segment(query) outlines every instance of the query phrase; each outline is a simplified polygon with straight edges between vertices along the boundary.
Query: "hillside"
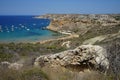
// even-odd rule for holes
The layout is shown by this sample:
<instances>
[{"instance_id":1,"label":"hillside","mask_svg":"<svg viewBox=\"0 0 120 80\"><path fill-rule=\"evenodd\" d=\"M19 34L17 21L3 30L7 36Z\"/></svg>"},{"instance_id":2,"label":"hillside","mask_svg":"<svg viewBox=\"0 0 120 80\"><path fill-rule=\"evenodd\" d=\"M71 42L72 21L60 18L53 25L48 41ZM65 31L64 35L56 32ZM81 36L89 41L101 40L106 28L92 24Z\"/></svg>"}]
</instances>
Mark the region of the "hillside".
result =
<instances>
[{"instance_id":1,"label":"hillside","mask_svg":"<svg viewBox=\"0 0 120 80\"><path fill-rule=\"evenodd\" d=\"M37 66L49 65L49 66L51 65L52 67L58 65L56 66L60 65L65 67L69 69L69 68L73 70L77 69L77 71L82 70L84 71L82 72L86 72L84 69L89 69L91 73L92 70L95 71L96 67L98 68L96 69L104 72L104 68L105 70L105 74L107 70L108 74L109 73L113 80L115 79L119 80L120 79L119 76L120 68L117 67L120 66L119 62L120 56L119 58L120 52L119 53L120 43L120 15L118 14L107 14L91 15L69 14L47 14L49 15L45 15L37 17L38 18L46 18L51 20L51 22L49 26L47 28L51 30L56 31L69 36L75 34L80 36L78 37L74 37L70 39L57 40L53 42L51 41L50 43L49 41L46 43L59 45L63 46L63 44L65 44L64 46L69 49L67 51L55 54L56 55L47 55L41 56L36 59L35 64L35 66L37 61ZM98 48L97 46L98 46L105 49L106 53L102 52L98 53L100 58L94 59L97 57L94 57L94 53L96 54L101 49L95 50ZM104 61L108 60L108 62L105 62L102 66L102 62L101 61L97 67L95 62L98 62L93 60ZM114 73L113 73L115 68L117 68L116 72L115 70L116 75L115 78L113 77ZM103 67L107 64L107 66L109 66L108 70ZM92 51L96 50L96 51L91 53L93 54L90 57L91 51ZM91 48L91 46L97 45L95 48L94 50L94 47ZM104 58L100 56L102 56L101 54L105 55L104 56ZM92 79L96 80L98 79L94 78ZM90 72L88 71L87 71L88 74ZM101 79L99 80L103 80L105 79ZM87 47L84 47L82 46L86 46ZM42 65L41 63L42 60ZM82 80L81 77L80 79ZM61 57L62 55L62 59ZM113 57L114 55L114 59ZM105 58L107 57L107 59ZM91 74L93 74L92 72ZM83 75L82 73L81 75ZM77 80L76 78L75 80ZM78 47L79 46L81 47ZM75 48L77 49L74 49ZM106 57L105 56L106 54Z\"/></svg>"},{"instance_id":2,"label":"hillside","mask_svg":"<svg viewBox=\"0 0 120 80\"><path fill-rule=\"evenodd\" d=\"M109 15L98 15L92 14L88 15L76 14L77 15L73 14L47 14L49 15L45 15L37 17L38 18L47 18L51 20L51 22L49 26L48 27L49 29L57 31L63 31L75 33L79 32L77 33L82 34L84 33L93 27L102 26L114 26L120 24L120 22L117 18L116 20L117 15L119 17L117 14L116 16L114 15L115 16Z\"/></svg>"},{"instance_id":3,"label":"hillside","mask_svg":"<svg viewBox=\"0 0 120 80\"><path fill-rule=\"evenodd\" d=\"M46 18L51 20L51 22L49 26L47 28L54 31L60 32L60 33L69 35L74 34L79 35L79 37L74 37L70 40L69 38L69 40L72 41L73 45L72 45L73 47L76 43L80 44L74 47L74 48L78 46L84 42L85 40L99 36L109 36L105 38L108 39L108 37L114 35L114 34L118 34L120 30L120 14L48 14L46 15L38 16L35 18L43 18L47 19ZM117 38L118 40L118 37L113 36L115 37L114 38L110 40L107 41L115 40ZM101 43L103 40L105 39L101 40ZM64 41L66 41L65 39Z\"/></svg>"},{"instance_id":4,"label":"hillside","mask_svg":"<svg viewBox=\"0 0 120 80\"><path fill-rule=\"evenodd\" d=\"M120 14L46 14L48 15L44 15L35 17L35 18L50 19L51 21L47 29L58 32L63 34L60 38L42 41L40 41L33 43L1 43L0 46L0 71L4 73L0 73L1 77L0 80L7 80L10 78L13 80L19 79L17 80L119 80L120 78L120 25Z\"/></svg>"}]
</instances>

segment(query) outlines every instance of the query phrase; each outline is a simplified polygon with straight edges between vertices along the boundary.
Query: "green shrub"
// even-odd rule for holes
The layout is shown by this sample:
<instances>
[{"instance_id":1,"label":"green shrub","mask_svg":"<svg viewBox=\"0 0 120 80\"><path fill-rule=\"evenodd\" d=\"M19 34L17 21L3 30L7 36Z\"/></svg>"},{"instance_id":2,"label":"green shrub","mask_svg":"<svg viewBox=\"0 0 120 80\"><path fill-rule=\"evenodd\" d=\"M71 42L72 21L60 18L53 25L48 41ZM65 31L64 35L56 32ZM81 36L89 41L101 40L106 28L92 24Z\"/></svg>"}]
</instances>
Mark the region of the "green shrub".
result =
<instances>
[{"instance_id":1,"label":"green shrub","mask_svg":"<svg viewBox=\"0 0 120 80\"><path fill-rule=\"evenodd\" d=\"M51 45L53 46L48 46L47 49L56 49L57 46Z\"/></svg>"},{"instance_id":2,"label":"green shrub","mask_svg":"<svg viewBox=\"0 0 120 80\"><path fill-rule=\"evenodd\" d=\"M12 54L0 53L0 62L5 61L11 61L9 60L14 57L13 56Z\"/></svg>"}]
</instances>

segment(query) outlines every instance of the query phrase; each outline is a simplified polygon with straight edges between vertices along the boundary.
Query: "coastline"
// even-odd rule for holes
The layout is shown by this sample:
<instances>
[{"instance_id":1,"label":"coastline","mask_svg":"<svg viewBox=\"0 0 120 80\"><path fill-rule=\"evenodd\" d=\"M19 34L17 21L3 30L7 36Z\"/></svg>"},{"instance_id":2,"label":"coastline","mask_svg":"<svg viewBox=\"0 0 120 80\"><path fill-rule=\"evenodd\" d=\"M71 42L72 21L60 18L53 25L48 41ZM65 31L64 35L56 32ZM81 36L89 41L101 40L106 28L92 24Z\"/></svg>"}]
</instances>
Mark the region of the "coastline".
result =
<instances>
[{"instance_id":1,"label":"coastline","mask_svg":"<svg viewBox=\"0 0 120 80\"><path fill-rule=\"evenodd\" d=\"M102 15L104 14L97 15L93 14L95 15L88 14L90 15L83 15L77 14L79 15L73 14L48 14L46 15L36 16L32 18L41 19L48 19L50 20L50 24L48 24L48 25L45 29L49 30L50 31L62 34L62 35L59 36L54 38L55 37L53 37L49 39L41 39L43 40L37 39L36 41L28 42L26 43L41 43L41 44L52 41L59 40L64 40L73 38L77 38L80 36L77 34L83 34L90 30L91 29L95 26L103 26L99 28L115 25L113 26L117 25L118 25L118 24L120 21L115 19L113 14L113 16L111 15ZM56 36L56 34L53 34L53 36Z\"/></svg>"},{"instance_id":2,"label":"coastline","mask_svg":"<svg viewBox=\"0 0 120 80\"><path fill-rule=\"evenodd\" d=\"M33 44L40 43L40 44L44 44L44 43L51 42L51 41L66 40L66 39L78 38L80 36L76 34L75 33L73 34L73 33L69 33L69 32L61 31L60 30L58 31L59 30L53 27L51 24L52 23L52 21L50 22L50 24L46 27L46 29L64 35L53 39L48 39L48 40L40 40L40 41L32 42ZM41 16L37 16L33 18L37 18L37 19L49 19L49 18L46 18ZM58 27L58 26L57 27ZM65 36L64 36L65 35Z\"/></svg>"},{"instance_id":3,"label":"coastline","mask_svg":"<svg viewBox=\"0 0 120 80\"><path fill-rule=\"evenodd\" d=\"M61 39L61 37L56 39L52 39L40 41L37 43L41 43L41 44L52 41L59 40L64 40L73 38L77 38L80 36L77 34L82 34L82 35L90 30L92 30L92 29L94 26L96 30L97 30L95 26L103 26L99 28L101 28L109 26L115 26L119 24L120 22L119 20L115 20L117 19L114 17L118 15L104 14L87 14L89 15L81 14L45 14L47 15L36 16L35 18L39 19L43 18L44 19L49 19L51 20L49 26L48 25L47 29L55 32L60 33L64 35L65 35L67 36L63 36Z\"/></svg>"},{"instance_id":4,"label":"coastline","mask_svg":"<svg viewBox=\"0 0 120 80\"><path fill-rule=\"evenodd\" d=\"M59 37L55 39L42 40L42 41L33 42L34 44L37 43L44 44L48 42L54 41L65 40L74 38L78 38L79 36L79 35L65 32L54 30L56 29L49 28L50 24L48 27L47 25L47 29L51 31L59 33L63 35L64 35L66 36Z\"/></svg>"},{"instance_id":5,"label":"coastline","mask_svg":"<svg viewBox=\"0 0 120 80\"><path fill-rule=\"evenodd\" d=\"M68 39L77 38L80 36L76 34L72 34L70 35L69 35L62 37L54 39L45 40L36 42L32 42L35 43L33 44L38 43L42 44L53 41L64 40Z\"/></svg>"}]
</instances>

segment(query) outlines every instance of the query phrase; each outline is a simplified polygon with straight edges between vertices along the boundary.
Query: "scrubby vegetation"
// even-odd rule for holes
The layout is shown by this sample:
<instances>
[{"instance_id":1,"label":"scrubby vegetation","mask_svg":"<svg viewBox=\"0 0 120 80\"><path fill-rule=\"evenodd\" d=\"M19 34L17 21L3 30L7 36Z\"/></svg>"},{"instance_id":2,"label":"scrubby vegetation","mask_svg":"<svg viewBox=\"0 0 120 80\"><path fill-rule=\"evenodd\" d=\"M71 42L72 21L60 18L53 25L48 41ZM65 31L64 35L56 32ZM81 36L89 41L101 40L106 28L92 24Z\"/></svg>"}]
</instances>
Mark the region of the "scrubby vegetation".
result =
<instances>
[{"instance_id":1,"label":"scrubby vegetation","mask_svg":"<svg viewBox=\"0 0 120 80\"><path fill-rule=\"evenodd\" d=\"M84 37L84 40L92 38L98 36L102 35L111 34L117 33L120 29L120 25L115 25L117 26L101 26L93 27L85 33L83 39Z\"/></svg>"},{"instance_id":2,"label":"scrubby vegetation","mask_svg":"<svg viewBox=\"0 0 120 80\"><path fill-rule=\"evenodd\" d=\"M31 68L27 67L27 68L19 70L15 70L6 68L0 68L0 80L49 80L49 79L45 73L39 68Z\"/></svg>"},{"instance_id":3,"label":"scrubby vegetation","mask_svg":"<svg viewBox=\"0 0 120 80\"><path fill-rule=\"evenodd\" d=\"M49 54L62 51L67 49L64 47L62 47L56 44L52 45L54 44L43 44L35 43L37 44L27 43L12 43L6 44L2 43L4 44L0 44L0 62L3 61L8 61L13 62L20 59L20 58L25 57L33 57L38 56L44 54Z\"/></svg>"},{"instance_id":4,"label":"scrubby vegetation","mask_svg":"<svg viewBox=\"0 0 120 80\"><path fill-rule=\"evenodd\" d=\"M120 16L119 15L114 17L116 20L120 20Z\"/></svg>"}]
</instances>

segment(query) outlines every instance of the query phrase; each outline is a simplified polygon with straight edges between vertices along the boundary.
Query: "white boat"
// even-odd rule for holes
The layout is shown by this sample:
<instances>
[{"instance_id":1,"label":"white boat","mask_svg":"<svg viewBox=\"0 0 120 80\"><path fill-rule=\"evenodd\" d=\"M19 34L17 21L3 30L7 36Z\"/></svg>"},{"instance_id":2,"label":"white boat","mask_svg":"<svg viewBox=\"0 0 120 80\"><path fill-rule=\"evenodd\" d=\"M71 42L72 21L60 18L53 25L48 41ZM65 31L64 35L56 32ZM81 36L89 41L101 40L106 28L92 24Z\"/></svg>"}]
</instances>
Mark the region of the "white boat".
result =
<instances>
[{"instance_id":1,"label":"white boat","mask_svg":"<svg viewBox=\"0 0 120 80\"><path fill-rule=\"evenodd\" d=\"M14 27L14 25L11 26Z\"/></svg>"},{"instance_id":2,"label":"white boat","mask_svg":"<svg viewBox=\"0 0 120 80\"><path fill-rule=\"evenodd\" d=\"M14 31L14 28L11 28L11 31Z\"/></svg>"},{"instance_id":3,"label":"white boat","mask_svg":"<svg viewBox=\"0 0 120 80\"><path fill-rule=\"evenodd\" d=\"M26 29L28 31L31 29Z\"/></svg>"},{"instance_id":4,"label":"white boat","mask_svg":"<svg viewBox=\"0 0 120 80\"><path fill-rule=\"evenodd\" d=\"M37 24L32 24L35 26Z\"/></svg>"},{"instance_id":5,"label":"white boat","mask_svg":"<svg viewBox=\"0 0 120 80\"><path fill-rule=\"evenodd\" d=\"M21 28L24 28L26 26L22 25Z\"/></svg>"},{"instance_id":6,"label":"white boat","mask_svg":"<svg viewBox=\"0 0 120 80\"><path fill-rule=\"evenodd\" d=\"M6 31L9 33L11 31Z\"/></svg>"},{"instance_id":7,"label":"white boat","mask_svg":"<svg viewBox=\"0 0 120 80\"><path fill-rule=\"evenodd\" d=\"M21 26L23 24L18 24Z\"/></svg>"}]
</instances>

